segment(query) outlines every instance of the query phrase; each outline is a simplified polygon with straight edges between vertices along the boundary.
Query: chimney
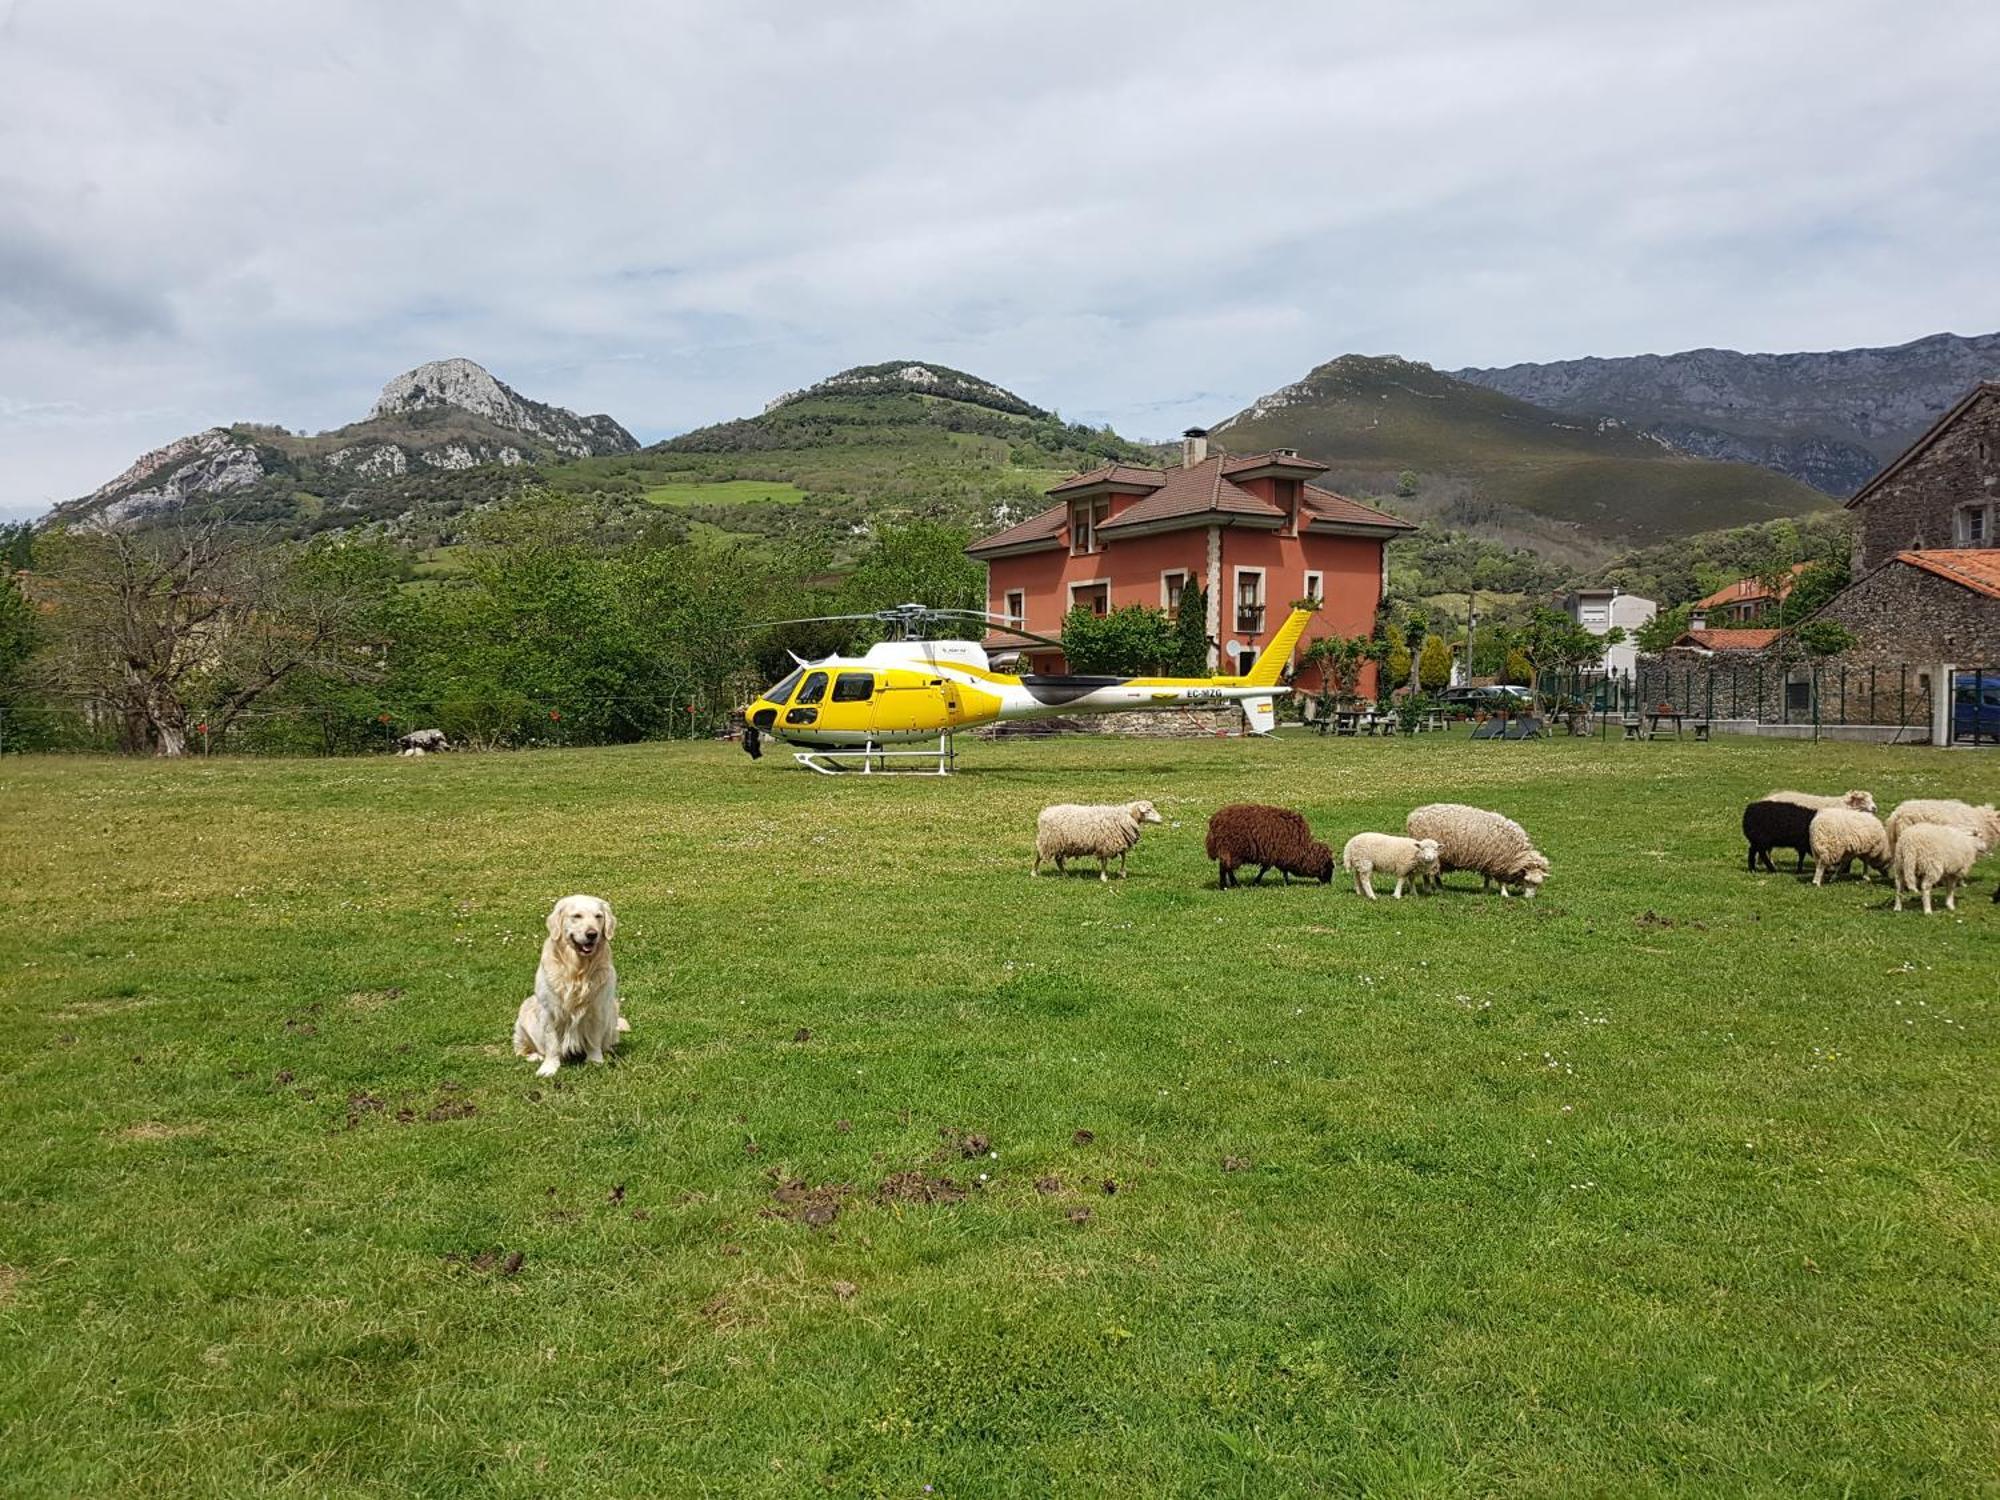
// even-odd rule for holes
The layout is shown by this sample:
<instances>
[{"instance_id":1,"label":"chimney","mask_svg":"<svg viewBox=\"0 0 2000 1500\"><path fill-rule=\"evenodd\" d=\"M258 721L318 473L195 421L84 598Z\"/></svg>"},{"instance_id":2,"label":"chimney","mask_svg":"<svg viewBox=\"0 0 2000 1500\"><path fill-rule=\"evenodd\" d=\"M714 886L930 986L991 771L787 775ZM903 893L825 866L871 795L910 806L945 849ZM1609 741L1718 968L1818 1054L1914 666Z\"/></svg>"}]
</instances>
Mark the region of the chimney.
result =
<instances>
[{"instance_id":1,"label":"chimney","mask_svg":"<svg viewBox=\"0 0 2000 1500\"><path fill-rule=\"evenodd\" d=\"M1691 631L1707 629L1706 610L1698 605L1690 614L1687 628Z\"/></svg>"},{"instance_id":2,"label":"chimney","mask_svg":"<svg viewBox=\"0 0 2000 1500\"><path fill-rule=\"evenodd\" d=\"M1183 456L1183 468L1191 468L1205 461L1208 454L1208 430L1197 427L1192 427L1184 431Z\"/></svg>"}]
</instances>

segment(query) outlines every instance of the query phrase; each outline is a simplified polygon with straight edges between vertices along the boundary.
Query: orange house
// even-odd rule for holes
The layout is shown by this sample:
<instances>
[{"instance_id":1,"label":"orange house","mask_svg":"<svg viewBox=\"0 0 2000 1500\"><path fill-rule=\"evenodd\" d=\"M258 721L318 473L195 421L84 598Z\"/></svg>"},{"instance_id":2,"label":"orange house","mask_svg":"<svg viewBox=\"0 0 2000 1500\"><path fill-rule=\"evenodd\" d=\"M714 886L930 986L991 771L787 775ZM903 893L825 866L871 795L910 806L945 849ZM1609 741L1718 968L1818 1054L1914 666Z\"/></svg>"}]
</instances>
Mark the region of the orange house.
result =
<instances>
[{"instance_id":1,"label":"orange house","mask_svg":"<svg viewBox=\"0 0 2000 1500\"><path fill-rule=\"evenodd\" d=\"M1371 634L1385 587L1385 543L1415 526L1311 483L1326 467L1287 449L1244 455L1209 453L1205 430L1191 429L1185 436L1181 466L1161 469L1115 463L1069 479L1047 492L1058 503L1035 517L973 543L966 552L988 564L987 610L1025 629L1059 639L1063 616L1079 605L1100 614L1135 603L1159 607L1177 618L1182 592L1192 582L1205 590L1211 670L1231 670L1250 661L1283 621L1291 601L1309 597L1323 601L1300 648L1318 636ZM1036 671L1058 673L1066 668L1060 653L1031 646L1025 652ZM989 650L1022 644L1002 631L988 637ZM1364 668L1359 691L1375 692L1372 667Z\"/></svg>"}]
</instances>

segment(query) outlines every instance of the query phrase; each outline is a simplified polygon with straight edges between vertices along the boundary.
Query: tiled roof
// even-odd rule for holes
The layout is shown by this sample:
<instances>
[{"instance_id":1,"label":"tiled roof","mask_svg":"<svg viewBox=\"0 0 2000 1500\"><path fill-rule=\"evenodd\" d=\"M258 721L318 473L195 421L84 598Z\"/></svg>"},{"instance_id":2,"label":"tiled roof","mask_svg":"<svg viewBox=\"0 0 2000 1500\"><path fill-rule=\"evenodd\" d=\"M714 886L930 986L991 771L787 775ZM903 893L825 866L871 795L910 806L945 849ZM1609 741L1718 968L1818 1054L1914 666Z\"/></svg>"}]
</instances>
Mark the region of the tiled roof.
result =
<instances>
[{"instance_id":1,"label":"tiled roof","mask_svg":"<svg viewBox=\"0 0 2000 1500\"><path fill-rule=\"evenodd\" d=\"M1675 640L1674 645L1679 646L1690 644L1711 651L1759 651L1770 645L1782 633L1776 629L1760 628L1735 630L1710 629L1688 630Z\"/></svg>"},{"instance_id":2,"label":"tiled roof","mask_svg":"<svg viewBox=\"0 0 2000 1500\"><path fill-rule=\"evenodd\" d=\"M1772 597L1763 582L1756 577L1746 577L1735 581L1697 602L1697 608L1713 608ZM1811 563L1797 563L1790 569L1791 578L1781 586L1780 597L1788 596L1798 575L1810 567Z\"/></svg>"},{"instance_id":3,"label":"tiled roof","mask_svg":"<svg viewBox=\"0 0 2000 1500\"><path fill-rule=\"evenodd\" d=\"M1101 484L1143 485L1156 488L1165 481L1165 472L1158 468L1112 463L1062 481L1046 492L1051 495L1063 494Z\"/></svg>"},{"instance_id":4,"label":"tiled roof","mask_svg":"<svg viewBox=\"0 0 2000 1500\"><path fill-rule=\"evenodd\" d=\"M1373 508L1331 491L1308 485L1303 487L1305 506L1315 519L1322 519L1334 524L1382 527L1404 530L1417 530L1416 524Z\"/></svg>"},{"instance_id":5,"label":"tiled roof","mask_svg":"<svg viewBox=\"0 0 2000 1500\"><path fill-rule=\"evenodd\" d=\"M1897 554L1894 560L1918 567L1988 597L2000 599L2000 549L1934 549L1902 551Z\"/></svg>"},{"instance_id":6,"label":"tiled roof","mask_svg":"<svg viewBox=\"0 0 2000 1500\"><path fill-rule=\"evenodd\" d=\"M1111 533L1191 515L1214 514L1251 516L1281 521L1286 513L1280 508L1264 501L1223 477L1224 460L1218 455L1191 467L1167 471L1163 484L1151 494L1141 498L1098 527L1101 533Z\"/></svg>"},{"instance_id":7,"label":"tiled roof","mask_svg":"<svg viewBox=\"0 0 2000 1500\"><path fill-rule=\"evenodd\" d=\"M1319 474L1325 471L1326 465L1302 457L1294 452L1267 451L1246 455L1223 455L1223 470L1226 475L1249 469L1282 467L1295 469L1303 473Z\"/></svg>"},{"instance_id":8,"label":"tiled roof","mask_svg":"<svg viewBox=\"0 0 2000 1500\"><path fill-rule=\"evenodd\" d=\"M975 541L965 549L969 555L977 556L989 551L1003 550L1010 547L1059 542L1067 522L1067 505L1059 504L1013 526Z\"/></svg>"}]
</instances>

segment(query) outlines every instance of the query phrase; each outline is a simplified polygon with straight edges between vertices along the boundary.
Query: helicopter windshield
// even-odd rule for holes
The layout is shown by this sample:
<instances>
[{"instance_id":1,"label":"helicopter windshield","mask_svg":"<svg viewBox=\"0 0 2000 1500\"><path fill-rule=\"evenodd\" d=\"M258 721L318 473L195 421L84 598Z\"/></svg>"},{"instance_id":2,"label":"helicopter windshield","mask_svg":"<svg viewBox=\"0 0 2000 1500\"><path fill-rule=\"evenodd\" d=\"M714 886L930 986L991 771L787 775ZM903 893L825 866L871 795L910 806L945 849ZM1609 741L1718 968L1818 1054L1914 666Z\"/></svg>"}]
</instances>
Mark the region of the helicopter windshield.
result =
<instances>
[{"instance_id":1,"label":"helicopter windshield","mask_svg":"<svg viewBox=\"0 0 2000 1500\"><path fill-rule=\"evenodd\" d=\"M803 672L804 667L797 667L778 683L764 692L761 696L768 702L781 705L785 703Z\"/></svg>"}]
</instances>

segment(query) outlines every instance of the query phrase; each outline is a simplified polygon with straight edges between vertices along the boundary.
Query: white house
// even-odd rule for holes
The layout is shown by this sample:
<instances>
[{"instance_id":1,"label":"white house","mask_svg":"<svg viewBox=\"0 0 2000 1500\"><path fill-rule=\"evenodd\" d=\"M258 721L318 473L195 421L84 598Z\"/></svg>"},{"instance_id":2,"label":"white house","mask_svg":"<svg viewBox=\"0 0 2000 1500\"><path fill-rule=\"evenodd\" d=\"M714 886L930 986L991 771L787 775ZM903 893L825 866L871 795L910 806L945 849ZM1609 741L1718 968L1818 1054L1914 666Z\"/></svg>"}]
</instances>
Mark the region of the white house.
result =
<instances>
[{"instance_id":1,"label":"white house","mask_svg":"<svg viewBox=\"0 0 2000 1500\"><path fill-rule=\"evenodd\" d=\"M1564 607L1572 619L1592 634L1603 636L1616 627L1625 630L1626 638L1622 643L1606 648L1601 665L1607 672L1630 673L1636 665L1638 650L1634 637L1638 628L1655 618L1659 610L1656 601L1620 592L1616 587L1593 587L1578 590L1567 597Z\"/></svg>"}]
</instances>

